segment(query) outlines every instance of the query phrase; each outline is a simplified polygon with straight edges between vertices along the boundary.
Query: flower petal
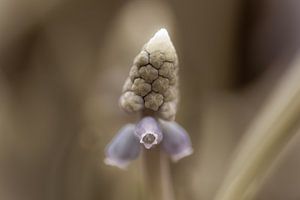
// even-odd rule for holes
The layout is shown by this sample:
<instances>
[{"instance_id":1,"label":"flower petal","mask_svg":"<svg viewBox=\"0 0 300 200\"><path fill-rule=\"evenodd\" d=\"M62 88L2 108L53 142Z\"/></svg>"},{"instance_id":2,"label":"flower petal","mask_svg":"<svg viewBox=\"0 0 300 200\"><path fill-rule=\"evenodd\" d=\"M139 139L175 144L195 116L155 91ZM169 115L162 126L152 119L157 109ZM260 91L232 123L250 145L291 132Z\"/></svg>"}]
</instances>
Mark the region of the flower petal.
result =
<instances>
[{"instance_id":1,"label":"flower petal","mask_svg":"<svg viewBox=\"0 0 300 200\"><path fill-rule=\"evenodd\" d=\"M190 139L188 134L187 133L184 129L184 128L174 121L168 121L160 120L161 127L163 132L163 136L164 138L162 142L162 146L165 151L170 155L173 161L177 161L183 158L192 154L193 152Z\"/></svg>"},{"instance_id":2,"label":"flower petal","mask_svg":"<svg viewBox=\"0 0 300 200\"><path fill-rule=\"evenodd\" d=\"M146 116L148 117L144 117L136 126L135 131L135 135L139 138L141 145L142 143L145 147L145 148L149 149L153 146L160 143L162 141L162 137L163 138L161 129L157 121L152 117Z\"/></svg>"},{"instance_id":3,"label":"flower petal","mask_svg":"<svg viewBox=\"0 0 300 200\"><path fill-rule=\"evenodd\" d=\"M127 166L130 162L138 157L140 150L140 145L138 140L134 134L135 125L133 124L127 124L122 128L107 146L105 151L106 155L104 162L109 165L116 166L123 169L127 167Z\"/></svg>"}]
</instances>

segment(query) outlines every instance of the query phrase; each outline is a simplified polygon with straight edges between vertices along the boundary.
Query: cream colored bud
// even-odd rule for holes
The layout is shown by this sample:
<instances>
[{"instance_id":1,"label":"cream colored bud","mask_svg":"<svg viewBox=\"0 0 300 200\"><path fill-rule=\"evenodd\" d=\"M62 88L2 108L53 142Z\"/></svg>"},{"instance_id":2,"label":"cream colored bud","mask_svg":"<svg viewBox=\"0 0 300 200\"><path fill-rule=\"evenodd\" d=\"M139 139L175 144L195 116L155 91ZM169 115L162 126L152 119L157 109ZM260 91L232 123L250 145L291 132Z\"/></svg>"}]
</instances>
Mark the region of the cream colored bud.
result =
<instances>
[{"instance_id":1,"label":"cream colored bud","mask_svg":"<svg viewBox=\"0 0 300 200\"><path fill-rule=\"evenodd\" d=\"M145 65L147 66L143 66L139 69L139 73L141 77L142 78L148 83L152 83L154 80L158 78L158 70L153 67L150 65Z\"/></svg>"},{"instance_id":2,"label":"cream colored bud","mask_svg":"<svg viewBox=\"0 0 300 200\"><path fill-rule=\"evenodd\" d=\"M131 89L133 84L130 78L127 78L123 86L122 92L124 93L124 92L132 90Z\"/></svg>"},{"instance_id":3,"label":"cream colored bud","mask_svg":"<svg viewBox=\"0 0 300 200\"><path fill-rule=\"evenodd\" d=\"M169 62L165 62L161 67L159 70L159 75L160 75L169 79L174 79L177 74L177 69L176 71L174 63Z\"/></svg>"},{"instance_id":4,"label":"cream colored bud","mask_svg":"<svg viewBox=\"0 0 300 200\"><path fill-rule=\"evenodd\" d=\"M129 75L130 78L133 82L134 79L139 77L140 75L139 74L139 70L137 66L135 65L133 65L130 70Z\"/></svg>"},{"instance_id":5,"label":"cream colored bud","mask_svg":"<svg viewBox=\"0 0 300 200\"><path fill-rule=\"evenodd\" d=\"M167 31L165 29L161 29L144 45L141 51L134 60L134 62L129 74L129 78L126 81L123 88L123 94L120 100L120 105L126 112L135 112L147 109L157 112L157 115L166 120L173 120L176 114L178 98L178 74L177 76L178 68L178 60L176 51L171 41ZM132 103L126 101L133 101Z\"/></svg>"},{"instance_id":6,"label":"cream colored bud","mask_svg":"<svg viewBox=\"0 0 300 200\"><path fill-rule=\"evenodd\" d=\"M150 54L150 59L151 57L152 52L154 56L152 56L159 59L163 58L160 56L163 56L165 61L175 62L177 59L176 51L170 38L168 33L166 29L160 29L149 41L145 46L146 51Z\"/></svg>"},{"instance_id":7,"label":"cream colored bud","mask_svg":"<svg viewBox=\"0 0 300 200\"><path fill-rule=\"evenodd\" d=\"M149 62L149 57L148 53L144 50L142 50L135 58L134 60L134 64L138 66L143 66L148 64Z\"/></svg>"},{"instance_id":8,"label":"cream colored bud","mask_svg":"<svg viewBox=\"0 0 300 200\"><path fill-rule=\"evenodd\" d=\"M164 94L164 101L167 102L176 100L178 97L178 88L173 86L171 87L167 90L166 91Z\"/></svg>"},{"instance_id":9,"label":"cream colored bud","mask_svg":"<svg viewBox=\"0 0 300 200\"><path fill-rule=\"evenodd\" d=\"M163 52L159 51L155 51L151 53L150 56L150 62L154 68L155 67L157 69L159 69L163 64L165 60L166 60Z\"/></svg>"},{"instance_id":10,"label":"cream colored bud","mask_svg":"<svg viewBox=\"0 0 300 200\"><path fill-rule=\"evenodd\" d=\"M136 112L141 111L144 107L144 102L143 98L137 95L133 92L128 91L128 92L123 93L123 94L120 99L119 103L122 108L127 112L131 113L132 112Z\"/></svg>"},{"instance_id":11,"label":"cream colored bud","mask_svg":"<svg viewBox=\"0 0 300 200\"><path fill-rule=\"evenodd\" d=\"M175 102L166 102L160 107L159 112L159 116L163 119L171 121L175 120L175 116L177 109L177 103Z\"/></svg>"},{"instance_id":12,"label":"cream colored bud","mask_svg":"<svg viewBox=\"0 0 300 200\"><path fill-rule=\"evenodd\" d=\"M161 94L165 93L166 91L167 89L168 91L169 85L169 80L167 78L159 77L159 78L155 80L152 84L152 90Z\"/></svg>"},{"instance_id":13,"label":"cream colored bud","mask_svg":"<svg viewBox=\"0 0 300 200\"><path fill-rule=\"evenodd\" d=\"M159 108L163 103L163 96L161 94L153 92L151 92L151 93L144 97L145 103L145 107L154 111L157 111Z\"/></svg>"},{"instance_id":14,"label":"cream colored bud","mask_svg":"<svg viewBox=\"0 0 300 200\"><path fill-rule=\"evenodd\" d=\"M144 79L138 78L134 80L132 87L132 91L136 94L143 97L144 96L150 92L151 90L151 86L148 82L147 84Z\"/></svg>"}]
</instances>

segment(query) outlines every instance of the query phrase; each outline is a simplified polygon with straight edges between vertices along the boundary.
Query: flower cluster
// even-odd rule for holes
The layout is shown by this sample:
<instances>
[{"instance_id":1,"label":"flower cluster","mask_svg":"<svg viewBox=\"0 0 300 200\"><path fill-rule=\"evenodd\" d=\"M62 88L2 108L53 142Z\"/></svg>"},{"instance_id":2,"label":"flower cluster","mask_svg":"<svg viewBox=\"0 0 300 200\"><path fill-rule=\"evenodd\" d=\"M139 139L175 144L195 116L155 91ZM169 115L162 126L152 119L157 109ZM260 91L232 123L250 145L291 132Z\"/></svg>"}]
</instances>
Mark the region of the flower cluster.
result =
<instances>
[{"instance_id":1,"label":"flower cluster","mask_svg":"<svg viewBox=\"0 0 300 200\"><path fill-rule=\"evenodd\" d=\"M174 120L177 108L178 98L178 60L176 52L167 32L165 29L160 29L149 42L145 44L140 53L135 58L129 74L129 76L125 82L123 89L123 93L120 99L120 106L128 113L139 112L145 109L151 110L161 118L167 120Z\"/></svg>"},{"instance_id":2,"label":"flower cluster","mask_svg":"<svg viewBox=\"0 0 300 200\"><path fill-rule=\"evenodd\" d=\"M192 153L191 141L184 128L174 121L177 109L178 99L178 58L174 47L166 30L161 28L144 46L139 54L135 58L128 77L125 82L120 100L120 105L127 113L140 113L145 116L136 124L126 124L106 147L106 156L105 163L119 167L124 168L128 165L130 161L137 158L141 150L141 143L146 149L150 149L156 145L160 145L163 150L168 153L174 162Z\"/></svg>"},{"instance_id":3,"label":"flower cluster","mask_svg":"<svg viewBox=\"0 0 300 200\"><path fill-rule=\"evenodd\" d=\"M184 157L190 155L193 151L191 146L191 142L189 137L185 130L177 123L173 121L157 120L153 117L147 116L140 120L136 125L132 124L128 124L123 127L107 147L106 150L106 156L105 163L107 164L116 166L122 168L126 168L129 163L133 160L137 158L141 150L141 145L142 143L147 150L158 144L161 143L161 147L164 151L170 155L173 161L177 161Z\"/></svg>"}]
</instances>

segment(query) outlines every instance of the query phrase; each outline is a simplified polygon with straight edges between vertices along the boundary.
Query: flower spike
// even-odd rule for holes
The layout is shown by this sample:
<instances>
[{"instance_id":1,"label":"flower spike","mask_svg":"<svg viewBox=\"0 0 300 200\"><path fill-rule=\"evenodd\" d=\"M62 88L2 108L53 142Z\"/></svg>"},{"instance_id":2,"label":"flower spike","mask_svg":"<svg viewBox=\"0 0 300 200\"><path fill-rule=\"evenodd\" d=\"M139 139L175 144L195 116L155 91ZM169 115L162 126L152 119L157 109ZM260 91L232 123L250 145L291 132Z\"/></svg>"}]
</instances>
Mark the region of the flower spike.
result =
<instances>
[{"instance_id":1,"label":"flower spike","mask_svg":"<svg viewBox=\"0 0 300 200\"><path fill-rule=\"evenodd\" d=\"M191 146L191 142L188 134L181 126L174 121L176 114L179 100L178 81L178 60L177 53L166 29L160 29L143 47L134 60L128 76L124 84L119 102L120 107L127 113L133 113L142 115L142 119L135 124L129 124L122 128L117 135L106 148L106 156L105 163L119 167L124 168L128 165L130 161L136 159L140 151L142 144L146 149L150 149L156 146L168 153L173 161L176 161L191 154L193 150Z\"/></svg>"},{"instance_id":2,"label":"flower spike","mask_svg":"<svg viewBox=\"0 0 300 200\"><path fill-rule=\"evenodd\" d=\"M160 29L144 46L141 51L134 60L128 77L125 82L123 89L123 93L120 98L120 107L128 113L133 113L142 112L146 110L154 112L158 117L167 120L174 120L176 115L178 100L178 60L176 51L166 29Z\"/></svg>"}]
</instances>

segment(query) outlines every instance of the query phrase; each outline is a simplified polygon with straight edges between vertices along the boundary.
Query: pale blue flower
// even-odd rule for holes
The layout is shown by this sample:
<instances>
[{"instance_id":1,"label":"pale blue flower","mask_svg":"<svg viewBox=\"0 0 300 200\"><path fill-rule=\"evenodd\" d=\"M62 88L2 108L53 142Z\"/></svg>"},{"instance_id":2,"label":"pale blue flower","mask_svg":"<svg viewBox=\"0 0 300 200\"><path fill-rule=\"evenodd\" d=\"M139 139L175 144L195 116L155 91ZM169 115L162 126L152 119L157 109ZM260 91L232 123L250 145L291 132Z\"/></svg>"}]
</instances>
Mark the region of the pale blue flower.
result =
<instances>
[{"instance_id":1,"label":"pale blue flower","mask_svg":"<svg viewBox=\"0 0 300 200\"><path fill-rule=\"evenodd\" d=\"M135 125L133 124L127 124L122 128L107 146L105 152L106 152L106 156L105 160L104 160L106 164L116 166L122 168L126 168L129 163L133 160L137 158L140 152L140 146L138 138L134 135Z\"/></svg>"},{"instance_id":2,"label":"pale blue flower","mask_svg":"<svg viewBox=\"0 0 300 200\"><path fill-rule=\"evenodd\" d=\"M162 142L162 147L164 151L168 153L173 161L177 161L187 156L192 155L193 151L189 135L188 134L185 130L184 128L174 121L165 121L161 120L160 122L162 129L164 138Z\"/></svg>"},{"instance_id":3,"label":"pale blue flower","mask_svg":"<svg viewBox=\"0 0 300 200\"><path fill-rule=\"evenodd\" d=\"M119 132L108 145L106 149L106 156L105 163L107 164L116 166L122 168L126 168L130 161L134 160L138 157L140 150L141 146L144 146L147 150L151 150L152 147L161 143L160 147L170 156L173 161L177 161L189 155L193 152L190 139L188 134L180 125L173 121L156 120L155 118L148 116L141 119L136 125L132 124L128 124L122 128Z\"/></svg>"},{"instance_id":4,"label":"pale blue flower","mask_svg":"<svg viewBox=\"0 0 300 200\"><path fill-rule=\"evenodd\" d=\"M139 138L140 143L144 145L146 149L150 149L153 146L158 144L162 141L163 137L163 135L160 126L155 118L151 117L147 116L149 117L145 117L141 120L140 120L136 126L135 131L136 136Z\"/></svg>"}]
</instances>

